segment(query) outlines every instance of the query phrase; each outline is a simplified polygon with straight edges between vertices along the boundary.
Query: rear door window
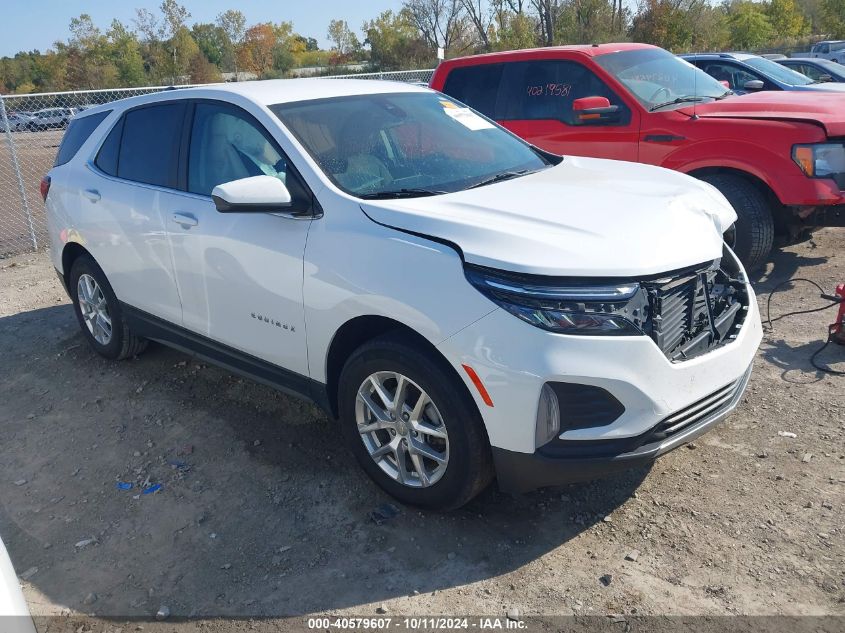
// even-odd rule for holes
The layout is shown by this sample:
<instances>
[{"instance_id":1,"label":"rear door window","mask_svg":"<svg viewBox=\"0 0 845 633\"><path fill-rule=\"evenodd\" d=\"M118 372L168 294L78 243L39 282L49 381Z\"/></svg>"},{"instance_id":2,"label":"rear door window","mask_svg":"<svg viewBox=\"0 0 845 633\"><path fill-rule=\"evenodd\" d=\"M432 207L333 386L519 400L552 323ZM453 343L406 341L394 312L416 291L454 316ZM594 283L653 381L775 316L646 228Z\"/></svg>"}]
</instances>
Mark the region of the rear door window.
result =
<instances>
[{"instance_id":1,"label":"rear door window","mask_svg":"<svg viewBox=\"0 0 845 633\"><path fill-rule=\"evenodd\" d=\"M64 135L59 148L54 166L59 166L68 162L74 157L81 147L94 131L111 111L107 111L72 120L69 125Z\"/></svg>"},{"instance_id":2,"label":"rear door window","mask_svg":"<svg viewBox=\"0 0 845 633\"><path fill-rule=\"evenodd\" d=\"M541 60L508 64L503 75L500 102L502 120L557 120L570 125L576 125L580 123L573 111L573 101L585 97L606 97L612 105L619 106L619 117L605 124L610 125L627 125L630 121L631 113L626 104L592 71L579 63L566 60Z\"/></svg>"},{"instance_id":3,"label":"rear door window","mask_svg":"<svg viewBox=\"0 0 845 633\"><path fill-rule=\"evenodd\" d=\"M117 163L117 177L141 183L165 187L176 188L178 178L177 169L185 107L184 102L171 102L139 108L128 112L124 115L122 135Z\"/></svg>"},{"instance_id":4,"label":"rear door window","mask_svg":"<svg viewBox=\"0 0 845 633\"><path fill-rule=\"evenodd\" d=\"M450 72L446 80L443 92L493 119L499 118L497 108L497 98L504 66L503 64L483 64L473 66L457 67Z\"/></svg>"}]
</instances>

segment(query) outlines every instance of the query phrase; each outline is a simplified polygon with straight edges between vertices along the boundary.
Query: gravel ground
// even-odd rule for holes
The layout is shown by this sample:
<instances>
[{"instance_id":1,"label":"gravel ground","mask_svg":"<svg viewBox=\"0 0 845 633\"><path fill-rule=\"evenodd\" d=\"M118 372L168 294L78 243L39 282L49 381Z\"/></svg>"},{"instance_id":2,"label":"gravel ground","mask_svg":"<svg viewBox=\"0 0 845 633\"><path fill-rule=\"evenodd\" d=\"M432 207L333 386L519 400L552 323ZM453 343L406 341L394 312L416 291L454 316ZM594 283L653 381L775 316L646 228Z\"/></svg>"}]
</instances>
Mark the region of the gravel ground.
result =
<instances>
[{"instance_id":1,"label":"gravel ground","mask_svg":"<svg viewBox=\"0 0 845 633\"><path fill-rule=\"evenodd\" d=\"M691 445L662 457L650 471L636 471L597 482L512 497L491 489L459 512L443 515L404 508L378 526L369 513L390 501L356 466L331 422L311 406L158 345L134 360L114 364L97 356L87 346L45 254L0 260L0 443L0 529L34 616L62 616L38 621L40 631L95 622L89 617L152 617L163 604L177 616L261 618L281 630L284 617L323 614L388 616L452 614L535 615L845 615L845 405L842 398L845 379L819 373L808 363L834 311L779 320L763 341L742 406L720 426ZM768 291L786 278L809 277L828 289L845 281L845 230L825 229L811 241L780 251L756 283L763 310ZM814 288L796 282L773 299L773 315L821 305ZM845 370L845 348L830 346L819 359ZM209 624L206 630L255 629L248 621ZM163 485L156 494L138 494L145 482ZM130 491L117 488L118 481L134 484Z\"/></svg>"}]
</instances>

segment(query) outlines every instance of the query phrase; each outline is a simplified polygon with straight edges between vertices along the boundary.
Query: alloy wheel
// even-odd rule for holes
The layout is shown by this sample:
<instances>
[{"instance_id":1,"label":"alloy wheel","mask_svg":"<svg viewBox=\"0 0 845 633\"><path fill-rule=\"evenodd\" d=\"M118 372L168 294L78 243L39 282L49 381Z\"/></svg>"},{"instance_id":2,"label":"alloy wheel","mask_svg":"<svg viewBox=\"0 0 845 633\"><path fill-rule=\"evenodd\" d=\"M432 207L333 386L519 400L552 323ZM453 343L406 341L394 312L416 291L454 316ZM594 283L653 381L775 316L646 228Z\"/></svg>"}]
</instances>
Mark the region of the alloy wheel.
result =
<instances>
[{"instance_id":1,"label":"alloy wheel","mask_svg":"<svg viewBox=\"0 0 845 633\"><path fill-rule=\"evenodd\" d=\"M77 286L77 296L81 314L90 334L100 345L108 345L112 337L112 323L106 298L101 288L95 279L90 274L82 274L79 278Z\"/></svg>"},{"instance_id":2,"label":"alloy wheel","mask_svg":"<svg viewBox=\"0 0 845 633\"><path fill-rule=\"evenodd\" d=\"M449 442L447 430L439 410L428 394L414 382L398 372L384 371L371 374L358 389L355 412L358 432L370 456L385 473L400 484L414 488L430 487L442 478L446 471L449 459Z\"/></svg>"}]
</instances>

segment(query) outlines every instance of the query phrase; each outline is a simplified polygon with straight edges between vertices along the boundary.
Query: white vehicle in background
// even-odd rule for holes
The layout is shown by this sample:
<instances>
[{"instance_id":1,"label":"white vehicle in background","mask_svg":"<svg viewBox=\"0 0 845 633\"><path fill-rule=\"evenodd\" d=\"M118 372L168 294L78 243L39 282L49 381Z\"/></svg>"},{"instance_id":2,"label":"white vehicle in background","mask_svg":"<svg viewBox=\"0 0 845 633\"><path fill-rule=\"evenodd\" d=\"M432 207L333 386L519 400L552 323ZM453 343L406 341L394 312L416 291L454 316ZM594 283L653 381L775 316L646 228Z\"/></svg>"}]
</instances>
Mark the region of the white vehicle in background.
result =
<instances>
[{"instance_id":1,"label":"white vehicle in background","mask_svg":"<svg viewBox=\"0 0 845 633\"><path fill-rule=\"evenodd\" d=\"M26 128L31 131L41 131L53 128L65 128L76 113L74 109L70 108L48 108L33 112L31 120L27 123Z\"/></svg>"},{"instance_id":2,"label":"white vehicle in background","mask_svg":"<svg viewBox=\"0 0 845 633\"><path fill-rule=\"evenodd\" d=\"M839 63L845 63L845 40L832 40L819 42L812 46L808 57L825 59Z\"/></svg>"},{"instance_id":3,"label":"white vehicle in background","mask_svg":"<svg viewBox=\"0 0 845 633\"><path fill-rule=\"evenodd\" d=\"M739 261L721 238L737 215L715 187L677 172L639 164L547 154L452 99L427 88L387 82L299 79L173 90L94 107L72 120L54 166L42 183L55 266L72 299L83 334L97 352L110 359L130 358L155 339L316 402L339 423L339 434L373 480L401 501L430 508L454 508L469 501L496 476L502 489L518 491L598 476L645 463L707 431L738 404L762 333L754 295Z\"/></svg>"},{"instance_id":4,"label":"white vehicle in background","mask_svg":"<svg viewBox=\"0 0 845 633\"><path fill-rule=\"evenodd\" d=\"M14 132L25 130L28 124L32 119L32 113L16 112L7 113L8 130ZM7 132L7 127L1 117L0 119L0 132Z\"/></svg>"},{"instance_id":5,"label":"white vehicle in background","mask_svg":"<svg viewBox=\"0 0 845 633\"><path fill-rule=\"evenodd\" d=\"M0 540L0 621L2 633L36 633L35 629L16 574L2 540Z\"/></svg>"}]
</instances>

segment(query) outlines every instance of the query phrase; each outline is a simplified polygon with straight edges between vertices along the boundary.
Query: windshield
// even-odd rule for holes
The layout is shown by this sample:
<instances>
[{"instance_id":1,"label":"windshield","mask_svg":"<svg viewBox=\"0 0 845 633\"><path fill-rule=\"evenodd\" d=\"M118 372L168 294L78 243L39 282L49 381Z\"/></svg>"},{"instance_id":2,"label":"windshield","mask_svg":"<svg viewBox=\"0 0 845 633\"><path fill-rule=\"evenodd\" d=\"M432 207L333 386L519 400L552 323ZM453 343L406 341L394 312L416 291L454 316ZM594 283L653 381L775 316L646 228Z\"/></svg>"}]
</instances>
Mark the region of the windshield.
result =
<instances>
[{"instance_id":1,"label":"windshield","mask_svg":"<svg viewBox=\"0 0 845 633\"><path fill-rule=\"evenodd\" d=\"M498 177L512 177L547 167L550 163L523 141L464 106L440 94L429 92L415 92L350 96L274 105L269 108L302 144L328 177L341 189L353 195L373 198L392 194L425 195L459 191Z\"/></svg>"},{"instance_id":2,"label":"windshield","mask_svg":"<svg viewBox=\"0 0 845 633\"><path fill-rule=\"evenodd\" d=\"M742 61L748 65L764 73L770 78L788 85L807 85L813 83L813 80L802 74L770 60L760 57L750 57Z\"/></svg>"},{"instance_id":3,"label":"windshield","mask_svg":"<svg viewBox=\"0 0 845 633\"><path fill-rule=\"evenodd\" d=\"M597 56L595 61L627 87L646 108L652 109L663 104L674 105L676 100L686 98L700 100L723 97L727 92L725 86L688 62L662 49L648 49L623 51Z\"/></svg>"}]
</instances>

